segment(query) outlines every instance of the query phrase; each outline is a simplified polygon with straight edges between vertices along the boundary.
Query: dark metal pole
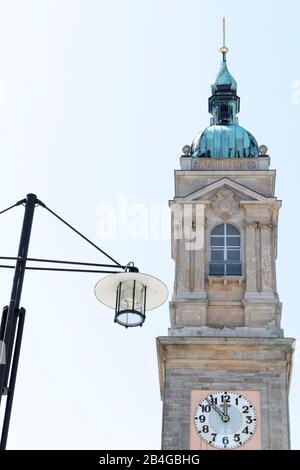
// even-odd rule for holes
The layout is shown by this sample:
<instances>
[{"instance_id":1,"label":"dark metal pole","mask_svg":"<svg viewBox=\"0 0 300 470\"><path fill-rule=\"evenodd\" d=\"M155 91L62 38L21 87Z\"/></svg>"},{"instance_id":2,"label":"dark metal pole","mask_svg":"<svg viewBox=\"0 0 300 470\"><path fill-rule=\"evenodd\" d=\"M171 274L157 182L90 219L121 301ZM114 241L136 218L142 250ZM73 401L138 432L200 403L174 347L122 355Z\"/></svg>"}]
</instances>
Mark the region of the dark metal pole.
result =
<instances>
[{"instance_id":1,"label":"dark metal pole","mask_svg":"<svg viewBox=\"0 0 300 470\"><path fill-rule=\"evenodd\" d=\"M1 321L0 330L0 367L2 364L3 368L5 363L1 361L5 361L6 356L6 352L5 347L3 342L3 338L5 330L7 318L8 308L8 306L5 306L3 309Z\"/></svg>"},{"instance_id":2,"label":"dark metal pole","mask_svg":"<svg viewBox=\"0 0 300 470\"><path fill-rule=\"evenodd\" d=\"M14 350L12 367L8 389L8 393L3 424L3 428L1 438L0 449L5 450L6 446L9 428L12 407L17 373L20 353L21 347L25 316L26 310L22 307L19 312L16 311L15 315L18 316L18 323L17 332Z\"/></svg>"},{"instance_id":3,"label":"dark metal pole","mask_svg":"<svg viewBox=\"0 0 300 470\"><path fill-rule=\"evenodd\" d=\"M7 319L8 306L5 306L3 309L2 317L1 321L0 332L0 339L2 342L3 338Z\"/></svg>"},{"instance_id":4,"label":"dark metal pole","mask_svg":"<svg viewBox=\"0 0 300 470\"><path fill-rule=\"evenodd\" d=\"M3 342L7 352L13 351L14 339L14 332L16 323L15 318L16 313L19 309L26 264L33 219L35 207L39 202L35 194L28 194L26 198L25 210L22 229L18 253L18 258L16 264L10 301L8 309L5 330L3 336ZM0 365L0 405L4 388L8 379L9 375L11 359L11 353L7 359L6 364Z\"/></svg>"},{"instance_id":5,"label":"dark metal pole","mask_svg":"<svg viewBox=\"0 0 300 470\"><path fill-rule=\"evenodd\" d=\"M12 321L11 335L10 340L6 348L4 345L5 353L5 366L3 384L3 394L7 395L8 389L8 383L10 371L10 367L14 351L14 342L16 331L16 330L18 319L17 310Z\"/></svg>"}]
</instances>

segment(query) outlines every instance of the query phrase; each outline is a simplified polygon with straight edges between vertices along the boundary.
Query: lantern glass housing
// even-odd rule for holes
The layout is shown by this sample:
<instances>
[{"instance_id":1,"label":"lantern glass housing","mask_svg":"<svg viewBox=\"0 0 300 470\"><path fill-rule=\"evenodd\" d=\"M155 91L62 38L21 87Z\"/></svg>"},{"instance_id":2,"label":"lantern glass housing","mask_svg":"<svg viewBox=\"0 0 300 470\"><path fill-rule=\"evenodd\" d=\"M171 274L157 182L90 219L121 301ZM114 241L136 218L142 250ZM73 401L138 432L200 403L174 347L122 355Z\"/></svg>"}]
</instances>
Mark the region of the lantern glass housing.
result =
<instances>
[{"instance_id":1,"label":"lantern glass housing","mask_svg":"<svg viewBox=\"0 0 300 470\"><path fill-rule=\"evenodd\" d=\"M115 313L115 322L126 327L132 327L142 325L145 319L146 286L135 280L129 280L120 282L117 288L117 293Z\"/></svg>"},{"instance_id":2,"label":"lantern glass housing","mask_svg":"<svg viewBox=\"0 0 300 470\"><path fill-rule=\"evenodd\" d=\"M95 287L95 294L98 300L105 305L115 309L115 322L127 328L129 327L142 326L146 317L146 311L154 309L163 304L166 300L168 296L167 286L158 279L149 275L137 272L125 272L110 275L100 280Z\"/></svg>"}]
</instances>

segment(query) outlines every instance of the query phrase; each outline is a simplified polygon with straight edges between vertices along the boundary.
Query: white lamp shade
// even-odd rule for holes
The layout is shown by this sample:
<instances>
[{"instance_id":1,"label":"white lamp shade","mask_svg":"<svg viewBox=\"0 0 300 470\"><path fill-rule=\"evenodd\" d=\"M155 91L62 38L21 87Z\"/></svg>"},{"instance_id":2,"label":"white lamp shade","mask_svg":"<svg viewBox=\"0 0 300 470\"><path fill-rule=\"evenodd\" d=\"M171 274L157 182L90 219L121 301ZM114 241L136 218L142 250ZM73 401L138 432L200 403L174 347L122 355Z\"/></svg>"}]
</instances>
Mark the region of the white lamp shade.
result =
<instances>
[{"instance_id":1,"label":"white lamp shade","mask_svg":"<svg viewBox=\"0 0 300 470\"><path fill-rule=\"evenodd\" d=\"M95 295L100 302L109 307L115 308L116 302L117 288L119 284L125 281L135 281L146 286L146 301L145 310L151 310L156 308L163 304L168 299L168 290L164 283L158 279L152 276L146 274L133 272L125 272L123 273L118 273L109 275L98 281L95 287Z\"/></svg>"}]
</instances>

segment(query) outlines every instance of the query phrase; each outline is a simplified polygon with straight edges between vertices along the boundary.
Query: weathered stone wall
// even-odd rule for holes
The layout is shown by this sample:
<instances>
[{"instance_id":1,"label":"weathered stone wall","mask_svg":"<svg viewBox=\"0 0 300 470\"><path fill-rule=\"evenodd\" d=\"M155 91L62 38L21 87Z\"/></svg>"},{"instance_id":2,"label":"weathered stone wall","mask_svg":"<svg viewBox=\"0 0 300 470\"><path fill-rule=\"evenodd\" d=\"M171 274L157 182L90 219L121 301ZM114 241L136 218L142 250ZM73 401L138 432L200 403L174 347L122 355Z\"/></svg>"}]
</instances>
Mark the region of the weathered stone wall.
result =
<instances>
[{"instance_id":1,"label":"weathered stone wall","mask_svg":"<svg viewBox=\"0 0 300 470\"><path fill-rule=\"evenodd\" d=\"M161 390L163 402L163 416L162 449L189 449L190 437L190 421L191 391L200 389L211 390L254 390L260 392L261 409L260 413L262 437L262 449L276 450L289 448L288 386L290 374L293 339L238 339L178 338L162 337L157 339L160 367Z\"/></svg>"},{"instance_id":2,"label":"weathered stone wall","mask_svg":"<svg viewBox=\"0 0 300 470\"><path fill-rule=\"evenodd\" d=\"M261 327L265 326L266 336L282 335L280 328L281 306L276 285L275 261L277 253L277 234L278 214L281 203L274 196L275 171L258 169L250 171L246 169L236 170L236 159L226 159L227 171L223 170L226 161L210 159L201 159L201 165L207 165L208 170L177 171L175 182L175 198L170 204L173 210L172 225L172 256L175 262L175 279L173 300L171 306L171 326L174 330L171 334L176 336L176 329L186 327ZM215 226L223 223L233 224L241 233L241 253L242 271L241 276L209 276L210 252L210 235ZM204 242L192 249L186 234L188 223L193 231ZM239 165L247 168L249 162L241 161ZM191 208L190 217L186 218L186 208ZM265 164L269 162L269 157L265 158ZM190 329L189 334L194 334Z\"/></svg>"},{"instance_id":3,"label":"weathered stone wall","mask_svg":"<svg viewBox=\"0 0 300 470\"><path fill-rule=\"evenodd\" d=\"M175 277L173 298L170 304L170 314L171 326L168 337L161 337L157 340L163 415L162 445L164 449L188 449L190 445L191 390L242 390L259 392L261 406L260 412L262 443L262 449L289 449L288 390L294 344L294 340L283 337L283 331L280 327L282 306L277 292L276 279L277 234L278 214L282 202L274 198L275 184L275 170L269 170L270 159L266 156L253 159L203 159L181 158L181 170L175 172L175 197L170 203L172 211L172 257L175 262ZM230 223L239 229L241 237L241 253L242 271L240 276L211 276L209 271L210 253L210 234L215 226L223 223ZM191 241L177 235L184 232L184 223L188 225L188 233L195 232L201 242L192 247ZM178 217L186 206L191 210L185 222Z\"/></svg>"}]
</instances>

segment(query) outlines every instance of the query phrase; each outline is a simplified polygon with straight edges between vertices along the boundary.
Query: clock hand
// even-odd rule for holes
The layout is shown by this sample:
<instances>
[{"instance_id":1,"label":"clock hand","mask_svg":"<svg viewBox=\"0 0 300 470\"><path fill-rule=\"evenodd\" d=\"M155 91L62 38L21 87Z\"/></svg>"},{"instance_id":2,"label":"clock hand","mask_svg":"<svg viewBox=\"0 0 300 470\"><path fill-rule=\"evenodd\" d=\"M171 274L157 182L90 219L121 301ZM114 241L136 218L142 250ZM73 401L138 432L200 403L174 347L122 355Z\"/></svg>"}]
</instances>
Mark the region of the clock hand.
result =
<instances>
[{"instance_id":1,"label":"clock hand","mask_svg":"<svg viewBox=\"0 0 300 470\"><path fill-rule=\"evenodd\" d=\"M205 398L208 403L221 417L224 422L224 416L225 416L223 412L212 402L207 398Z\"/></svg>"},{"instance_id":2,"label":"clock hand","mask_svg":"<svg viewBox=\"0 0 300 470\"><path fill-rule=\"evenodd\" d=\"M225 399L223 407L224 411L223 416L222 418L223 422L228 422L230 418L229 419L228 410L228 404L226 400Z\"/></svg>"}]
</instances>

